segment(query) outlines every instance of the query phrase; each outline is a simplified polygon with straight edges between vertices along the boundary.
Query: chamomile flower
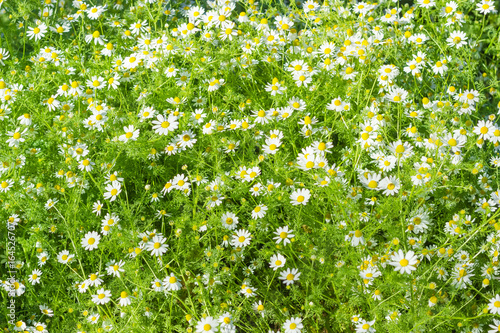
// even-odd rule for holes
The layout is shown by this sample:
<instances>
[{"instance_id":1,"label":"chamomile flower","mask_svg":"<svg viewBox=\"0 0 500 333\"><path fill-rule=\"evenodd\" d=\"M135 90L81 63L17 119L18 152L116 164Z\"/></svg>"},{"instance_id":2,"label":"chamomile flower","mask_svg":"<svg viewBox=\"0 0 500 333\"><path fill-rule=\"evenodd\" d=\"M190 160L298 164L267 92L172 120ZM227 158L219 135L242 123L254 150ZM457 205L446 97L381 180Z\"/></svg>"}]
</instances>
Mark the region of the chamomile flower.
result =
<instances>
[{"instance_id":1,"label":"chamomile flower","mask_svg":"<svg viewBox=\"0 0 500 333\"><path fill-rule=\"evenodd\" d=\"M197 322L196 327L196 333L217 333L219 324L217 320L210 316L208 316L204 318Z\"/></svg>"},{"instance_id":2,"label":"chamomile flower","mask_svg":"<svg viewBox=\"0 0 500 333\"><path fill-rule=\"evenodd\" d=\"M46 330L47 324L39 322L35 322L33 325L33 330L36 332L44 333L48 333L48 332L47 328Z\"/></svg>"},{"instance_id":3,"label":"chamomile flower","mask_svg":"<svg viewBox=\"0 0 500 333\"><path fill-rule=\"evenodd\" d=\"M120 296L117 301L118 301L119 306L125 307L126 306L130 305L131 303L130 295L125 291L122 291L120 294Z\"/></svg>"},{"instance_id":4,"label":"chamomile flower","mask_svg":"<svg viewBox=\"0 0 500 333\"><path fill-rule=\"evenodd\" d=\"M29 39L33 39L36 41L37 41L44 37L48 29L47 30L47 25L43 24L45 23L41 23L35 27L29 27L27 33L26 33L29 38Z\"/></svg>"},{"instance_id":5,"label":"chamomile flower","mask_svg":"<svg viewBox=\"0 0 500 333\"><path fill-rule=\"evenodd\" d=\"M104 198L110 201L111 202L115 200L121 192L121 184L117 181L116 180L112 182L105 187L106 192L104 194Z\"/></svg>"},{"instance_id":6,"label":"chamomile flower","mask_svg":"<svg viewBox=\"0 0 500 333\"><path fill-rule=\"evenodd\" d=\"M93 231L87 233L83 239L82 237L81 243L82 247L86 250L91 251L98 248L99 240L100 242L101 237L97 232Z\"/></svg>"},{"instance_id":7,"label":"chamomile flower","mask_svg":"<svg viewBox=\"0 0 500 333\"><path fill-rule=\"evenodd\" d=\"M222 226L227 229L230 230L234 230L239 222L239 220L237 216L233 213L231 212L227 212L223 214L221 218Z\"/></svg>"},{"instance_id":8,"label":"chamomile flower","mask_svg":"<svg viewBox=\"0 0 500 333\"><path fill-rule=\"evenodd\" d=\"M64 250L60 252L59 253L57 256L57 261L58 261L62 264L66 264L72 260L75 256L74 254L70 254L69 251L65 250Z\"/></svg>"},{"instance_id":9,"label":"chamomile flower","mask_svg":"<svg viewBox=\"0 0 500 333\"><path fill-rule=\"evenodd\" d=\"M408 97L408 92L405 90L401 88L397 87L390 89L388 94L386 95L386 99L392 102L396 103L400 103L405 102L407 97Z\"/></svg>"},{"instance_id":10,"label":"chamomile flower","mask_svg":"<svg viewBox=\"0 0 500 333\"><path fill-rule=\"evenodd\" d=\"M304 327L302 323L302 319L299 317L293 317L291 318L286 320L283 325L284 333L300 333Z\"/></svg>"},{"instance_id":11,"label":"chamomile flower","mask_svg":"<svg viewBox=\"0 0 500 333\"><path fill-rule=\"evenodd\" d=\"M395 270L403 274L411 274L412 271L416 270L416 265L419 259L415 255L413 251L409 251L405 254L401 249L396 253L391 256L391 262L388 263L393 266L394 266Z\"/></svg>"},{"instance_id":12,"label":"chamomile flower","mask_svg":"<svg viewBox=\"0 0 500 333\"><path fill-rule=\"evenodd\" d=\"M93 203L92 210L92 212L96 214L96 216L100 216L102 211L103 204L102 204L99 199L97 202Z\"/></svg>"},{"instance_id":13,"label":"chamomile flower","mask_svg":"<svg viewBox=\"0 0 500 333\"><path fill-rule=\"evenodd\" d=\"M373 326L375 322L375 320L369 321L369 322L363 319L361 319L356 325L356 333L373 333L376 331L374 327Z\"/></svg>"},{"instance_id":14,"label":"chamomile flower","mask_svg":"<svg viewBox=\"0 0 500 333\"><path fill-rule=\"evenodd\" d=\"M448 44L448 46L453 47L460 48L465 45L467 44L467 38L465 33L461 31L453 31L450 35L446 40Z\"/></svg>"},{"instance_id":15,"label":"chamomile flower","mask_svg":"<svg viewBox=\"0 0 500 333\"><path fill-rule=\"evenodd\" d=\"M87 280L85 281L88 286L92 287L96 287L100 286L103 282L103 279L101 279L101 274L98 272L97 272L89 275Z\"/></svg>"},{"instance_id":16,"label":"chamomile flower","mask_svg":"<svg viewBox=\"0 0 500 333\"><path fill-rule=\"evenodd\" d=\"M490 313L495 314L500 314L500 295L497 294L495 297L491 298L489 303L488 305L488 309Z\"/></svg>"},{"instance_id":17,"label":"chamomile flower","mask_svg":"<svg viewBox=\"0 0 500 333\"><path fill-rule=\"evenodd\" d=\"M27 128L21 131L22 130L18 127L13 131L7 131L6 135L10 138L5 141L8 143L9 147L19 147L20 143L24 142L26 138L22 137L27 133Z\"/></svg>"},{"instance_id":18,"label":"chamomile flower","mask_svg":"<svg viewBox=\"0 0 500 333\"><path fill-rule=\"evenodd\" d=\"M253 209L251 215L252 215L252 219L256 219L263 218L266 214L268 207L262 204L259 204Z\"/></svg>"},{"instance_id":19,"label":"chamomile flower","mask_svg":"<svg viewBox=\"0 0 500 333\"><path fill-rule=\"evenodd\" d=\"M125 264L122 259L118 262L114 261L116 260L112 260L106 264L107 268L106 269L107 274L110 275L117 277L120 277L122 272L124 272L124 269L122 268Z\"/></svg>"},{"instance_id":20,"label":"chamomile flower","mask_svg":"<svg viewBox=\"0 0 500 333\"><path fill-rule=\"evenodd\" d=\"M0 193L4 192L4 193L9 191L12 187L14 184L14 180L10 179L6 179L4 180L0 180Z\"/></svg>"},{"instance_id":21,"label":"chamomile flower","mask_svg":"<svg viewBox=\"0 0 500 333\"><path fill-rule=\"evenodd\" d=\"M4 66L5 65L3 61L4 60L8 59L10 56L10 55L9 51L3 48L0 48L0 65Z\"/></svg>"},{"instance_id":22,"label":"chamomile flower","mask_svg":"<svg viewBox=\"0 0 500 333\"><path fill-rule=\"evenodd\" d=\"M280 244L283 240L283 245L285 246L292 241L290 240L296 235L292 234L293 230L289 230L289 226L285 226L283 227L279 227L274 234L278 236L272 238L276 240L276 244Z\"/></svg>"},{"instance_id":23,"label":"chamomile flower","mask_svg":"<svg viewBox=\"0 0 500 333\"><path fill-rule=\"evenodd\" d=\"M363 236L363 234L361 230L357 230L349 232L349 235L346 236L346 241L350 240L351 245L355 247L359 245L363 245L365 244L365 240Z\"/></svg>"},{"instance_id":24,"label":"chamomile flower","mask_svg":"<svg viewBox=\"0 0 500 333\"><path fill-rule=\"evenodd\" d=\"M177 121L177 117L173 116L174 115L169 115L168 118L161 114L157 116L157 120L152 121L153 125L153 131L154 129L156 133L160 135L166 135L170 132L174 131L178 128L179 124Z\"/></svg>"},{"instance_id":25,"label":"chamomile flower","mask_svg":"<svg viewBox=\"0 0 500 333\"><path fill-rule=\"evenodd\" d=\"M294 268L292 269L288 268L287 270L281 272L279 278L279 279L283 281L284 284L288 286L289 285L294 284L295 281L298 281L301 274L298 270L299 269Z\"/></svg>"},{"instance_id":26,"label":"chamomile flower","mask_svg":"<svg viewBox=\"0 0 500 333\"><path fill-rule=\"evenodd\" d=\"M54 315L53 310L48 307L47 305L43 304L39 306L40 312L44 315L49 317L53 317Z\"/></svg>"},{"instance_id":27,"label":"chamomile flower","mask_svg":"<svg viewBox=\"0 0 500 333\"><path fill-rule=\"evenodd\" d=\"M252 238L250 232L244 229L240 229L233 235L231 243L234 247L245 247L249 245Z\"/></svg>"},{"instance_id":28,"label":"chamomile flower","mask_svg":"<svg viewBox=\"0 0 500 333\"><path fill-rule=\"evenodd\" d=\"M130 126L126 126L122 129L125 131L125 134L121 135L119 138L120 141L125 142L132 141L136 141L139 136L140 130L135 128L133 125L128 125Z\"/></svg>"},{"instance_id":29,"label":"chamomile flower","mask_svg":"<svg viewBox=\"0 0 500 333\"><path fill-rule=\"evenodd\" d=\"M278 149L281 145L281 140L278 138L267 138L265 142L265 144L262 149L263 149L264 153L268 154L273 155L277 153L279 149Z\"/></svg>"},{"instance_id":30,"label":"chamomile flower","mask_svg":"<svg viewBox=\"0 0 500 333\"><path fill-rule=\"evenodd\" d=\"M168 249L168 244L165 244L166 240L167 239L162 236L158 235L156 235L148 242L146 244L145 248L147 251L151 251L151 255L160 256L162 256Z\"/></svg>"},{"instance_id":31,"label":"chamomile flower","mask_svg":"<svg viewBox=\"0 0 500 333\"><path fill-rule=\"evenodd\" d=\"M40 283L40 279L42 274L42 271L38 269L34 269L29 277L28 281L33 285Z\"/></svg>"},{"instance_id":32,"label":"chamomile flower","mask_svg":"<svg viewBox=\"0 0 500 333\"><path fill-rule=\"evenodd\" d=\"M310 198L310 191L307 189L298 189L300 190L295 190L290 196L291 204L295 206L298 205L306 205Z\"/></svg>"},{"instance_id":33,"label":"chamomile flower","mask_svg":"<svg viewBox=\"0 0 500 333\"><path fill-rule=\"evenodd\" d=\"M94 295L92 295L92 300L95 304L100 305L102 305L108 303L111 299L111 292L108 290L104 290L106 289L102 288L96 291L98 292Z\"/></svg>"},{"instance_id":34,"label":"chamomile flower","mask_svg":"<svg viewBox=\"0 0 500 333\"><path fill-rule=\"evenodd\" d=\"M380 181L379 187L383 192L383 194L388 196L397 194L401 186L399 181L396 177L392 176L388 176L390 177L386 177Z\"/></svg>"},{"instance_id":35,"label":"chamomile flower","mask_svg":"<svg viewBox=\"0 0 500 333\"><path fill-rule=\"evenodd\" d=\"M491 13L495 13L498 11L495 9L494 2L490 0L483 0L476 4L477 8L475 9L480 13L485 15Z\"/></svg>"},{"instance_id":36,"label":"chamomile flower","mask_svg":"<svg viewBox=\"0 0 500 333\"><path fill-rule=\"evenodd\" d=\"M274 255L270 258L270 268L274 269L272 270L276 270L279 268L284 267L284 266L286 262L286 258L280 254L279 253Z\"/></svg>"},{"instance_id":37,"label":"chamomile flower","mask_svg":"<svg viewBox=\"0 0 500 333\"><path fill-rule=\"evenodd\" d=\"M163 281L163 285L166 291L176 291L181 289L182 285L178 280L178 278L173 274L175 273L171 273L169 276L165 277L165 278Z\"/></svg>"}]
</instances>

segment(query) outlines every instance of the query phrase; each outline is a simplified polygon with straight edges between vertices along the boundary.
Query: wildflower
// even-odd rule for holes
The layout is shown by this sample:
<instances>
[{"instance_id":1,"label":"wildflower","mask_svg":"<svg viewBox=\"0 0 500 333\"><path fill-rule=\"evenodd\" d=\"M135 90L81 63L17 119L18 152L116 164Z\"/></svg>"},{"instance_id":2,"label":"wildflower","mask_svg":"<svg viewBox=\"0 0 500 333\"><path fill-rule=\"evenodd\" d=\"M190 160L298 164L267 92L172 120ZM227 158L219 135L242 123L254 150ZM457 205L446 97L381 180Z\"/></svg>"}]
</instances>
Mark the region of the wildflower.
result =
<instances>
[{"instance_id":1,"label":"wildflower","mask_svg":"<svg viewBox=\"0 0 500 333\"><path fill-rule=\"evenodd\" d=\"M267 206L261 204L259 205L258 205L253 209L251 214L253 219L263 218L266 214L268 208L267 207Z\"/></svg>"},{"instance_id":2,"label":"wildflower","mask_svg":"<svg viewBox=\"0 0 500 333\"><path fill-rule=\"evenodd\" d=\"M100 305L108 303L111 299L111 292L108 290L104 290L106 289L102 288L98 290L97 289L97 294L93 295L92 296L92 300L95 304Z\"/></svg>"},{"instance_id":3,"label":"wildflower","mask_svg":"<svg viewBox=\"0 0 500 333\"><path fill-rule=\"evenodd\" d=\"M40 305L39 308L42 314L47 316L49 317L54 317L53 310L48 307L47 305L43 304L44 305Z\"/></svg>"},{"instance_id":4,"label":"wildflower","mask_svg":"<svg viewBox=\"0 0 500 333\"><path fill-rule=\"evenodd\" d=\"M235 332L235 326L233 323L232 313L226 312L220 316L218 320L220 324L220 331L223 332Z\"/></svg>"},{"instance_id":5,"label":"wildflower","mask_svg":"<svg viewBox=\"0 0 500 333\"><path fill-rule=\"evenodd\" d=\"M45 205L45 207L48 211L49 210L55 206L55 205L58 201L59 200L48 199Z\"/></svg>"},{"instance_id":6,"label":"wildflower","mask_svg":"<svg viewBox=\"0 0 500 333\"><path fill-rule=\"evenodd\" d=\"M85 236L81 241L82 247L86 250L91 251L98 248L99 240L100 242L101 237L97 232L93 231L94 232L88 232Z\"/></svg>"},{"instance_id":7,"label":"wildflower","mask_svg":"<svg viewBox=\"0 0 500 333\"><path fill-rule=\"evenodd\" d=\"M265 87L265 90L271 94L271 96L275 96L278 94L283 94L286 89L286 87L282 86L277 78L274 78L272 82L267 84Z\"/></svg>"},{"instance_id":8,"label":"wildflower","mask_svg":"<svg viewBox=\"0 0 500 333\"><path fill-rule=\"evenodd\" d=\"M41 271L37 269L33 270L28 280L32 285L34 285L38 283L40 283L40 278L42 274L42 271Z\"/></svg>"},{"instance_id":9,"label":"wildflower","mask_svg":"<svg viewBox=\"0 0 500 333\"><path fill-rule=\"evenodd\" d=\"M101 214L102 208L102 203L98 200L97 202L93 203L93 208L92 212L96 214L98 216L102 215Z\"/></svg>"},{"instance_id":10,"label":"wildflower","mask_svg":"<svg viewBox=\"0 0 500 333\"><path fill-rule=\"evenodd\" d=\"M104 194L104 198L109 200L110 202L114 201L121 192L121 184L117 181L116 180L109 184L105 187L106 192Z\"/></svg>"},{"instance_id":11,"label":"wildflower","mask_svg":"<svg viewBox=\"0 0 500 333\"><path fill-rule=\"evenodd\" d=\"M383 190L383 194L388 196L391 195L398 193L400 186L399 180L396 177L392 176L388 176L390 177L386 177L380 181L379 187Z\"/></svg>"},{"instance_id":12,"label":"wildflower","mask_svg":"<svg viewBox=\"0 0 500 333\"><path fill-rule=\"evenodd\" d=\"M152 123L154 124L153 129L157 134L162 135L166 135L170 132L172 132L178 128L178 126L177 117L170 115L168 118L162 115L158 115L156 121L155 119Z\"/></svg>"},{"instance_id":13,"label":"wildflower","mask_svg":"<svg viewBox=\"0 0 500 333\"><path fill-rule=\"evenodd\" d=\"M280 254L279 253L274 255L270 258L270 268L273 268L273 270L277 270L279 268L284 267L284 266L286 262L286 258Z\"/></svg>"},{"instance_id":14,"label":"wildflower","mask_svg":"<svg viewBox=\"0 0 500 333\"><path fill-rule=\"evenodd\" d=\"M427 9L431 8L436 5L436 4L434 0L417 0L418 5L423 8L427 8Z\"/></svg>"},{"instance_id":15,"label":"wildflower","mask_svg":"<svg viewBox=\"0 0 500 333\"><path fill-rule=\"evenodd\" d=\"M218 324L217 320L210 316L206 316L208 317L203 318L199 321L198 322L196 326L196 332L199 333L216 333L218 330Z\"/></svg>"},{"instance_id":16,"label":"wildflower","mask_svg":"<svg viewBox=\"0 0 500 333\"><path fill-rule=\"evenodd\" d=\"M45 35L47 31L47 27L44 23L40 23L40 24L33 28L34 27L29 27L27 33L26 33L30 40L34 38L36 42L37 41L45 36Z\"/></svg>"},{"instance_id":17,"label":"wildflower","mask_svg":"<svg viewBox=\"0 0 500 333\"><path fill-rule=\"evenodd\" d=\"M171 273L170 276L165 277L165 278L163 281L163 285L165 289L169 291L173 291L180 290L182 286L180 282L178 280L174 273Z\"/></svg>"},{"instance_id":18,"label":"wildflower","mask_svg":"<svg viewBox=\"0 0 500 333\"><path fill-rule=\"evenodd\" d=\"M5 179L7 180L0 181L0 193L4 192L8 192L10 188L14 185L14 180L10 179Z\"/></svg>"},{"instance_id":19,"label":"wildflower","mask_svg":"<svg viewBox=\"0 0 500 333\"><path fill-rule=\"evenodd\" d=\"M405 255L402 250L400 250L391 256L391 260L392 260L389 264L395 267L395 271L397 271L403 274L411 274L412 270L416 270L415 264L416 265L418 260L413 251L408 251Z\"/></svg>"},{"instance_id":20,"label":"wildflower","mask_svg":"<svg viewBox=\"0 0 500 333\"><path fill-rule=\"evenodd\" d=\"M286 320L284 324L283 325L284 333L300 333L304 327L302 323L302 319L298 317L293 317L287 320Z\"/></svg>"},{"instance_id":21,"label":"wildflower","mask_svg":"<svg viewBox=\"0 0 500 333\"><path fill-rule=\"evenodd\" d=\"M83 159L85 160L82 160L78 166L78 167L80 170L84 170L88 172L92 171L93 167L95 164L95 163L88 159Z\"/></svg>"},{"instance_id":22,"label":"wildflower","mask_svg":"<svg viewBox=\"0 0 500 333\"><path fill-rule=\"evenodd\" d=\"M488 140L492 138L495 128L492 122L488 120L488 121L479 120L477 124L478 125L473 128L473 132L479 136L479 139Z\"/></svg>"},{"instance_id":23,"label":"wildflower","mask_svg":"<svg viewBox=\"0 0 500 333\"><path fill-rule=\"evenodd\" d=\"M276 240L276 244L279 244L282 240L284 246L285 246L292 241L289 240L291 239L296 235L292 234L293 230L289 230L288 226L280 227L273 233L278 236L272 238Z\"/></svg>"},{"instance_id":24,"label":"wildflower","mask_svg":"<svg viewBox=\"0 0 500 333\"><path fill-rule=\"evenodd\" d=\"M9 144L9 147L18 147L20 143L25 141L25 138L22 136L27 132L27 128L25 128L22 132L19 127L13 131L9 131L5 134L10 137L6 142Z\"/></svg>"},{"instance_id":25,"label":"wildflower","mask_svg":"<svg viewBox=\"0 0 500 333\"><path fill-rule=\"evenodd\" d=\"M244 229L237 230L235 235L233 235L232 242L231 242L234 247L245 247L249 245L251 240L251 235L249 231Z\"/></svg>"},{"instance_id":26,"label":"wildflower","mask_svg":"<svg viewBox=\"0 0 500 333\"><path fill-rule=\"evenodd\" d=\"M375 322L375 320L369 322L362 319L356 325L356 333L372 333L376 331L373 325Z\"/></svg>"},{"instance_id":27,"label":"wildflower","mask_svg":"<svg viewBox=\"0 0 500 333\"><path fill-rule=\"evenodd\" d=\"M227 212L223 214L221 218L222 226L227 229L230 230L234 230L236 227L238 223L238 218L235 214L230 212Z\"/></svg>"},{"instance_id":28,"label":"wildflower","mask_svg":"<svg viewBox=\"0 0 500 333\"><path fill-rule=\"evenodd\" d=\"M123 267L125 263L121 260L118 262L117 263L114 259L106 264L107 267L106 270L108 274L108 275L112 275L116 277L120 277L121 276L121 272L125 272L124 271Z\"/></svg>"},{"instance_id":29,"label":"wildflower","mask_svg":"<svg viewBox=\"0 0 500 333\"><path fill-rule=\"evenodd\" d=\"M294 283L294 282L299 280L299 275L300 277L301 273L297 271L299 270L295 268L291 269L289 268L286 270L281 272L280 275L279 279L283 281L284 284L288 286L289 285Z\"/></svg>"},{"instance_id":30,"label":"wildflower","mask_svg":"<svg viewBox=\"0 0 500 333\"><path fill-rule=\"evenodd\" d=\"M48 333L48 330L46 329L47 325L44 323L39 322L35 322L33 325L33 327L34 331L42 333Z\"/></svg>"},{"instance_id":31,"label":"wildflower","mask_svg":"<svg viewBox=\"0 0 500 333\"><path fill-rule=\"evenodd\" d=\"M298 205L306 205L309 200L310 196L310 191L307 189L301 189L294 191L290 196L291 204L295 206Z\"/></svg>"},{"instance_id":32,"label":"wildflower","mask_svg":"<svg viewBox=\"0 0 500 333\"><path fill-rule=\"evenodd\" d=\"M9 51L5 49L1 48L0 49L0 65L5 65L3 61L4 60L8 59L10 55Z\"/></svg>"},{"instance_id":33,"label":"wildflower","mask_svg":"<svg viewBox=\"0 0 500 333\"><path fill-rule=\"evenodd\" d=\"M363 234L361 230L357 230L353 232L350 232L348 236L347 235L346 240L349 240L350 238L351 244L351 245L355 247L361 244L361 245L365 244L365 240L363 236Z\"/></svg>"},{"instance_id":34,"label":"wildflower","mask_svg":"<svg viewBox=\"0 0 500 333\"><path fill-rule=\"evenodd\" d=\"M122 291L120 294L120 298L118 299L119 305L123 307L131 304L131 300L130 297L126 291Z\"/></svg>"},{"instance_id":35,"label":"wildflower","mask_svg":"<svg viewBox=\"0 0 500 333\"><path fill-rule=\"evenodd\" d=\"M133 125L129 125L131 126L126 126L122 129L125 131L125 134L124 134L119 137L119 140L124 142L128 142L129 140L136 141L139 136L140 130L135 128Z\"/></svg>"},{"instance_id":36,"label":"wildflower","mask_svg":"<svg viewBox=\"0 0 500 333\"><path fill-rule=\"evenodd\" d=\"M89 275L88 279L85 281L88 285L89 286L93 287L97 287L101 285L103 283L103 279L101 279L101 274L98 272L97 272Z\"/></svg>"},{"instance_id":37,"label":"wildflower","mask_svg":"<svg viewBox=\"0 0 500 333\"><path fill-rule=\"evenodd\" d=\"M497 12L494 5L493 1L489 0L483 0L476 4L477 8L475 9L480 13L485 15L491 13L495 13Z\"/></svg>"},{"instance_id":38,"label":"wildflower","mask_svg":"<svg viewBox=\"0 0 500 333\"><path fill-rule=\"evenodd\" d=\"M493 320L493 325L489 325L490 329L491 328L488 332L489 333L493 333L500 332L500 320L494 319Z\"/></svg>"},{"instance_id":39,"label":"wildflower","mask_svg":"<svg viewBox=\"0 0 500 333\"><path fill-rule=\"evenodd\" d=\"M162 236L158 235L156 235L147 243L146 244L146 249L147 251L151 251L151 255L160 256L162 256L168 249L168 244L165 244L166 240L167 239Z\"/></svg>"},{"instance_id":40,"label":"wildflower","mask_svg":"<svg viewBox=\"0 0 500 333\"><path fill-rule=\"evenodd\" d=\"M488 310L493 314L500 314L500 296L497 294L494 298L490 299L490 303L488 305Z\"/></svg>"},{"instance_id":41,"label":"wildflower","mask_svg":"<svg viewBox=\"0 0 500 333\"><path fill-rule=\"evenodd\" d=\"M397 103L401 103L405 101L408 95L408 92L405 90L401 88L397 87L390 89L388 94L386 97L389 101Z\"/></svg>"},{"instance_id":42,"label":"wildflower","mask_svg":"<svg viewBox=\"0 0 500 333\"><path fill-rule=\"evenodd\" d=\"M466 40L467 40L466 34L464 32L460 31L453 31L450 35L446 40L449 46L451 47L455 46L457 49L467 44Z\"/></svg>"}]
</instances>

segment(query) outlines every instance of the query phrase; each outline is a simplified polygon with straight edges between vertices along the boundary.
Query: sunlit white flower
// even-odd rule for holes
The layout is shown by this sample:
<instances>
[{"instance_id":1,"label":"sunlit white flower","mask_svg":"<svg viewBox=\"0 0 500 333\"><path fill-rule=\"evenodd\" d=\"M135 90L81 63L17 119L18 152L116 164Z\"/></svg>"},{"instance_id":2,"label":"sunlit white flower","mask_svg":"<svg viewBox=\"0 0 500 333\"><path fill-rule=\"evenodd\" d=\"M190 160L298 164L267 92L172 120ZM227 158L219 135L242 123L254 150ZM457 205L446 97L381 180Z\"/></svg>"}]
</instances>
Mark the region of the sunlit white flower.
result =
<instances>
[{"instance_id":1,"label":"sunlit white flower","mask_svg":"<svg viewBox=\"0 0 500 333\"><path fill-rule=\"evenodd\" d=\"M413 251L408 251L405 255L401 249L396 253L391 256L391 261L389 264L395 267L395 271L397 271L403 274L411 274L412 270L416 270L416 265L419 259L415 255Z\"/></svg>"}]
</instances>

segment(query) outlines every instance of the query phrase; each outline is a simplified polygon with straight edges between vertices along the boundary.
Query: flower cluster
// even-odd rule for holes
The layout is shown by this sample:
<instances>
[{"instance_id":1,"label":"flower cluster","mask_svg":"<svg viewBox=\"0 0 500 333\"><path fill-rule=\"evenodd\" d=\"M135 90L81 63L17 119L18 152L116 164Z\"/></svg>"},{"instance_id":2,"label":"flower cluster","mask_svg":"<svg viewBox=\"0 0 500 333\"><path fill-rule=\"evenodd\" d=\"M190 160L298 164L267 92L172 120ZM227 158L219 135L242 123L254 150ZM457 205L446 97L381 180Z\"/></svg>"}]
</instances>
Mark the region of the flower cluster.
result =
<instances>
[{"instance_id":1,"label":"flower cluster","mask_svg":"<svg viewBox=\"0 0 500 333\"><path fill-rule=\"evenodd\" d=\"M12 231L17 239L12 261L0 273L2 297L20 298L15 320L1 328L22 332L154 331L221 332L436 332L500 332L500 301L499 288L500 191L498 169L500 165L498 4L491 0L458 1L416 0L411 5L385 0L377 2L305 0L281 3L255 0L163 1L152 0L108 1L42 1L0 0L0 206L1 232Z\"/></svg>"}]
</instances>

